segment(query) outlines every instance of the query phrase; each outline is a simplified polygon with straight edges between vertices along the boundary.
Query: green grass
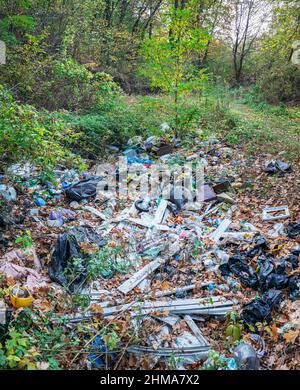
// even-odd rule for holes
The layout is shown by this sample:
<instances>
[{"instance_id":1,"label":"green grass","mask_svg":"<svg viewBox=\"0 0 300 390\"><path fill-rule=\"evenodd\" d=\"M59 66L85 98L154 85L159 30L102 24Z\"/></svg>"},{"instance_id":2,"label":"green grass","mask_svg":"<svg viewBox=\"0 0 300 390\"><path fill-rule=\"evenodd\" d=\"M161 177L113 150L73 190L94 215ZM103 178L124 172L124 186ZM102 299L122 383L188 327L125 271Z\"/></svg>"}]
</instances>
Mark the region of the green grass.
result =
<instances>
[{"instance_id":1,"label":"green grass","mask_svg":"<svg viewBox=\"0 0 300 390\"><path fill-rule=\"evenodd\" d=\"M263 106L252 107L247 105L240 101L233 101L230 106L230 111L236 119L237 125L230 131L226 135L226 139L230 142L236 144L242 144L249 153L268 153L275 155L281 152L281 156L289 160L299 157L300 153L300 107L295 108Z\"/></svg>"},{"instance_id":2,"label":"green grass","mask_svg":"<svg viewBox=\"0 0 300 390\"><path fill-rule=\"evenodd\" d=\"M255 88L245 89L242 88L229 90L224 87L210 87L204 93L201 104L204 110L206 106L206 117L210 120L206 125L207 130L215 130L219 137L224 137L228 143L242 146L245 152L251 154L262 154L269 153L275 156L281 153L281 157L291 161L300 156L300 107L289 107L282 104L277 106L271 105L261 100L255 92Z\"/></svg>"}]
</instances>

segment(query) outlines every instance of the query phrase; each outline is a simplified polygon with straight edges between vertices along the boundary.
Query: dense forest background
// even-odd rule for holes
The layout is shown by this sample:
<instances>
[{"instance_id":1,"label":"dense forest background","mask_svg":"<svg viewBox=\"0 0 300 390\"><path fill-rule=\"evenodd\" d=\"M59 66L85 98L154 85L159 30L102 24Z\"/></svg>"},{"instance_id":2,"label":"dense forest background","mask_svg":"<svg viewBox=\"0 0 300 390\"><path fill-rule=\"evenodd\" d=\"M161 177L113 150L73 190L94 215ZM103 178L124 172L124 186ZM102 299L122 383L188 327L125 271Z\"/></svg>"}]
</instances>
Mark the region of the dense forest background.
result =
<instances>
[{"instance_id":1,"label":"dense forest background","mask_svg":"<svg viewBox=\"0 0 300 390\"><path fill-rule=\"evenodd\" d=\"M12 1L0 0L0 39L6 43L7 64L0 67L1 101L0 125L1 151L7 161L22 155L47 165L63 155L65 147L88 157L96 157L106 143L123 142L133 135L155 134L160 131L161 123L167 122L178 137L195 130L227 131L229 141L240 142L241 137L250 139L254 128L247 128L249 121L234 115L240 109L232 106L228 111L228 104L237 98L242 98L265 109L276 106L280 113L299 104L300 72L297 58L300 29L300 6L298 1L214 0L20 0ZM264 143L272 131L268 131L263 135ZM266 118L254 118L259 121Z\"/></svg>"}]
</instances>

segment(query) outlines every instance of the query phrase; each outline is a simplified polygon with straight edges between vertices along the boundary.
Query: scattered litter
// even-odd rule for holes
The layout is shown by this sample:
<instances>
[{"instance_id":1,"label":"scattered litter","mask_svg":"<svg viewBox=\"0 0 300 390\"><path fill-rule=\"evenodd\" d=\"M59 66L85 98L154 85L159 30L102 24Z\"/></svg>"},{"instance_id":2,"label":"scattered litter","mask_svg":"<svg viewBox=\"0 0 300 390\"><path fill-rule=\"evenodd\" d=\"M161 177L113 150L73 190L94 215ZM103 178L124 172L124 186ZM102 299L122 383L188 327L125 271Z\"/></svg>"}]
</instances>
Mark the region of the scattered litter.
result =
<instances>
[{"instance_id":1,"label":"scattered litter","mask_svg":"<svg viewBox=\"0 0 300 390\"><path fill-rule=\"evenodd\" d=\"M17 286L13 286L10 290L10 300L12 305L16 308L22 308L27 307L31 305L33 301L33 298L31 294L28 289L23 287Z\"/></svg>"},{"instance_id":2,"label":"scattered litter","mask_svg":"<svg viewBox=\"0 0 300 390\"><path fill-rule=\"evenodd\" d=\"M292 224L293 223L288 224L287 229L287 233L290 238L295 239L300 235L300 222L299 222Z\"/></svg>"},{"instance_id":3,"label":"scattered litter","mask_svg":"<svg viewBox=\"0 0 300 390\"><path fill-rule=\"evenodd\" d=\"M278 207L266 207L263 211L263 220L265 221L269 221L281 219L289 218L290 214L289 211L288 206L280 206Z\"/></svg>"},{"instance_id":4,"label":"scattered litter","mask_svg":"<svg viewBox=\"0 0 300 390\"><path fill-rule=\"evenodd\" d=\"M263 171L270 174L281 173L290 172L291 170L291 165L284 162L280 160L273 160L269 161L266 161L266 162L263 167Z\"/></svg>"},{"instance_id":5,"label":"scattered litter","mask_svg":"<svg viewBox=\"0 0 300 390\"><path fill-rule=\"evenodd\" d=\"M215 232L214 231L210 237L210 238L217 243L219 243L219 241L222 236L231 224L231 220L230 219L226 219L222 221Z\"/></svg>"},{"instance_id":6,"label":"scattered litter","mask_svg":"<svg viewBox=\"0 0 300 390\"><path fill-rule=\"evenodd\" d=\"M238 369L243 370L259 370L260 361L254 348L250 345L246 343L238 345L234 350L233 353L233 357L237 363Z\"/></svg>"},{"instance_id":7,"label":"scattered litter","mask_svg":"<svg viewBox=\"0 0 300 390\"><path fill-rule=\"evenodd\" d=\"M171 366L180 369L190 368L189 363L203 369L250 370L266 368L271 353L270 339L259 327L268 325L281 344L293 348L286 333L297 329L296 305L300 299L299 246L295 247L295 240L299 241L300 222L283 221L290 216L288 206L268 207L263 210L263 220L272 222L281 219L280 223L262 223L260 213L264 199L250 195L256 181L248 175L243 176L243 165L260 170L259 162L243 159L240 150L225 147L214 136L207 140L196 140L191 150L179 149L180 141L150 136L145 142L141 137L134 137L125 145L110 145L109 167L103 172L88 163L91 170L82 173L59 166L53 170L53 180L42 176L36 168L30 165L10 167L15 179L1 175L0 201L0 272L6 283L12 286L13 298L6 296L6 303L12 312L27 305L22 299L33 300L32 310L53 310L57 321L65 321L75 337L80 337L87 330L84 347L76 358L87 368L101 369L115 367L145 368L145 361L153 370ZM205 168L201 198L197 196L198 175L182 171L187 161L191 167L200 162ZM130 164L126 179L129 186L129 197L121 187L121 172L117 165L119 155ZM268 174L292 171L289 165L277 160L266 165ZM142 181L151 177L153 168L158 173L148 190L139 191ZM61 297L56 307L49 305L50 289ZM235 327L239 328L238 343L225 335ZM0 298L0 324L5 323L7 311ZM292 198L289 204L293 218L299 217ZM269 204L278 204L274 193L269 193ZM116 181L118 193L113 193L111 189L112 176ZM190 180L192 192L183 187L183 180ZM268 178L261 173L262 180L281 181L279 177ZM22 296L13 289L17 287L30 295ZM164 163L169 171L164 178ZM233 324L232 314L237 316L237 322ZM278 202L284 202L285 197L278 197ZM26 233L29 226L33 236ZM71 301L67 311L64 304ZM217 344L219 352L212 350ZM265 353L267 358L259 362Z\"/></svg>"},{"instance_id":8,"label":"scattered litter","mask_svg":"<svg viewBox=\"0 0 300 390\"><path fill-rule=\"evenodd\" d=\"M0 197L2 197L8 202L12 202L17 200L17 193L15 189L16 188L11 187L7 187L6 185L1 184L0 187Z\"/></svg>"},{"instance_id":9,"label":"scattered litter","mask_svg":"<svg viewBox=\"0 0 300 390\"><path fill-rule=\"evenodd\" d=\"M268 237L272 239L276 239L279 235L283 235L284 233L284 225L281 223L279 223L274 225L273 229L269 230L267 233Z\"/></svg>"}]
</instances>

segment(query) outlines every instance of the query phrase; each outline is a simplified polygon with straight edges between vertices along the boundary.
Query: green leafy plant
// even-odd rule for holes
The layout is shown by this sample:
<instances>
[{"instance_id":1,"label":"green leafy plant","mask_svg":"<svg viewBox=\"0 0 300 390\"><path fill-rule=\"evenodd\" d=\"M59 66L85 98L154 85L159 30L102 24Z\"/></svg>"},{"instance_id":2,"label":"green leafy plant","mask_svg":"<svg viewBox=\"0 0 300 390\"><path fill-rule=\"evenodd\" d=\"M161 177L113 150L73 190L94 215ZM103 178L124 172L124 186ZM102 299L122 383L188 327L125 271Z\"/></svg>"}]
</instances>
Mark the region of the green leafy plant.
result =
<instances>
[{"instance_id":1,"label":"green leafy plant","mask_svg":"<svg viewBox=\"0 0 300 390\"><path fill-rule=\"evenodd\" d=\"M203 49L207 41L208 37L205 31L194 27L191 22L192 20L190 9L178 9L172 8L169 13L165 15L164 26L161 30L156 33L154 37L144 40L142 47L142 55L145 60L141 68L141 74L149 78L152 86L172 95L173 99L174 115L174 124L175 136L179 135L180 127L182 131L181 121L184 121L182 110L183 106L181 98L194 92L200 89L205 78L203 69L199 70L192 63L192 59L193 55ZM192 116L190 111L188 115L185 113L186 116ZM169 37L166 31L170 32Z\"/></svg>"},{"instance_id":2,"label":"green leafy plant","mask_svg":"<svg viewBox=\"0 0 300 390\"><path fill-rule=\"evenodd\" d=\"M7 368L13 369L15 368L36 369L36 357L40 354L36 353L30 353L29 350L32 345L31 341L26 333L22 333L18 332L14 327L9 330L8 336L4 342L0 343L0 368L4 369Z\"/></svg>"},{"instance_id":3,"label":"green leafy plant","mask_svg":"<svg viewBox=\"0 0 300 390\"><path fill-rule=\"evenodd\" d=\"M241 336L242 326L242 321L239 320L239 317L237 312L235 311L230 311L232 312L228 312L226 315L230 320L229 324L226 329L226 337L235 342L236 341L240 340Z\"/></svg>"},{"instance_id":4,"label":"green leafy plant","mask_svg":"<svg viewBox=\"0 0 300 390\"><path fill-rule=\"evenodd\" d=\"M237 369L234 359L230 358L228 358L222 354L214 350L211 350L208 354L208 358L204 363L203 367L201 368L204 370L220 370Z\"/></svg>"},{"instance_id":5,"label":"green leafy plant","mask_svg":"<svg viewBox=\"0 0 300 390\"><path fill-rule=\"evenodd\" d=\"M44 168L52 166L60 161L67 158L71 158L71 154L65 146L71 143L73 137L72 130L60 119L55 115L45 111L41 112L37 111L34 107L26 105L20 105L15 102L12 97L4 88L0 86L0 150L1 160L22 162L24 160L30 161Z\"/></svg>"},{"instance_id":6,"label":"green leafy plant","mask_svg":"<svg viewBox=\"0 0 300 390\"><path fill-rule=\"evenodd\" d=\"M92 256L88 263L88 274L89 278L94 279L99 276L106 277L111 277L118 272L122 274L126 273L131 269L132 265L127 261L121 258L120 256L122 253L122 247L117 247L113 248L105 247Z\"/></svg>"},{"instance_id":7,"label":"green leafy plant","mask_svg":"<svg viewBox=\"0 0 300 390\"><path fill-rule=\"evenodd\" d=\"M24 234L23 235L16 238L15 243L21 246L21 249L26 250L33 247L34 245L34 243L31 234L30 230L26 230Z\"/></svg>"}]
</instances>

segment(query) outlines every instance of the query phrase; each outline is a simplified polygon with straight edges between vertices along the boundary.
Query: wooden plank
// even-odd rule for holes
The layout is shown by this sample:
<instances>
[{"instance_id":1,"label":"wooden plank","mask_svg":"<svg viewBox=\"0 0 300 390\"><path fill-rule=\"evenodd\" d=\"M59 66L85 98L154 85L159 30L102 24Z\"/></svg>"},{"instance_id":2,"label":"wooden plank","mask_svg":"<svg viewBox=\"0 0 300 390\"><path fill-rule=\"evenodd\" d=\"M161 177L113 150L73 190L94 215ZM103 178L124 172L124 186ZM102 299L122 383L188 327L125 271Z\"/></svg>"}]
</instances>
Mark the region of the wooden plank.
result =
<instances>
[{"instance_id":1,"label":"wooden plank","mask_svg":"<svg viewBox=\"0 0 300 390\"><path fill-rule=\"evenodd\" d=\"M149 274L150 274L162 265L166 260L162 259L158 259L151 262L144 267L133 275L132 277L120 285L117 289L124 294L126 294L134 288L145 279L147 278Z\"/></svg>"},{"instance_id":2,"label":"wooden plank","mask_svg":"<svg viewBox=\"0 0 300 390\"><path fill-rule=\"evenodd\" d=\"M197 338L200 343L200 345L207 346L209 346L209 344L203 336L200 330L194 321L189 315L185 315L184 318L187 324L193 332L194 334Z\"/></svg>"},{"instance_id":3,"label":"wooden plank","mask_svg":"<svg viewBox=\"0 0 300 390\"><path fill-rule=\"evenodd\" d=\"M95 208L88 206L84 206L83 209L84 210L88 211L97 216L103 220L107 220L107 218L104 214L100 212Z\"/></svg>"}]
</instances>

